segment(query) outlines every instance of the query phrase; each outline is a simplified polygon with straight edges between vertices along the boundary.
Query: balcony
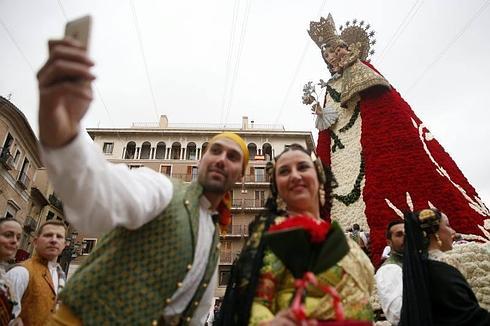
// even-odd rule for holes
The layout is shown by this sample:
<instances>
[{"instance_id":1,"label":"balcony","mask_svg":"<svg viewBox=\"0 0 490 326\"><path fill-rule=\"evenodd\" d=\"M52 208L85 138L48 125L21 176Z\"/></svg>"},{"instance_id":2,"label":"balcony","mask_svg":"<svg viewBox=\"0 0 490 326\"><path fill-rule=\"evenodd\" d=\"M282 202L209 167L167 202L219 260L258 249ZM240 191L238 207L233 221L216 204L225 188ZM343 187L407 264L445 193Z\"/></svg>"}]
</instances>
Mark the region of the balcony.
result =
<instances>
[{"instance_id":1,"label":"balcony","mask_svg":"<svg viewBox=\"0 0 490 326\"><path fill-rule=\"evenodd\" d=\"M27 189L30 183L30 179L29 178L25 172L21 172L17 181L17 182L21 188L26 189Z\"/></svg>"},{"instance_id":2,"label":"balcony","mask_svg":"<svg viewBox=\"0 0 490 326\"><path fill-rule=\"evenodd\" d=\"M248 225L229 225L226 231L219 235L222 237L230 238L241 237L248 237Z\"/></svg>"},{"instance_id":3,"label":"balcony","mask_svg":"<svg viewBox=\"0 0 490 326\"><path fill-rule=\"evenodd\" d=\"M6 170L10 170L14 168L13 156L10 153L8 149L9 148L0 147L0 164L2 164Z\"/></svg>"},{"instance_id":4,"label":"balcony","mask_svg":"<svg viewBox=\"0 0 490 326\"><path fill-rule=\"evenodd\" d=\"M239 210L237 209L245 210L249 210L253 211L266 209L264 207L265 204L265 200L259 199L233 199L232 204L232 209Z\"/></svg>"},{"instance_id":5,"label":"balcony","mask_svg":"<svg viewBox=\"0 0 490 326\"><path fill-rule=\"evenodd\" d=\"M36 230L37 226L37 221L33 218L29 216L25 218L24 225L24 230L28 233L34 232Z\"/></svg>"},{"instance_id":6,"label":"balcony","mask_svg":"<svg viewBox=\"0 0 490 326\"><path fill-rule=\"evenodd\" d=\"M57 198L55 194L53 193L54 194L50 194L48 199L49 203L61 211L63 210L63 206L61 200Z\"/></svg>"},{"instance_id":7,"label":"balcony","mask_svg":"<svg viewBox=\"0 0 490 326\"><path fill-rule=\"evenodd\" d=\"M251 183L266 183L268 184L270 180L270 177L267 175L262 175L258 174L260 175L245 175L244 178L243 176L244 182Z\"/></svg>"}]
</instances>

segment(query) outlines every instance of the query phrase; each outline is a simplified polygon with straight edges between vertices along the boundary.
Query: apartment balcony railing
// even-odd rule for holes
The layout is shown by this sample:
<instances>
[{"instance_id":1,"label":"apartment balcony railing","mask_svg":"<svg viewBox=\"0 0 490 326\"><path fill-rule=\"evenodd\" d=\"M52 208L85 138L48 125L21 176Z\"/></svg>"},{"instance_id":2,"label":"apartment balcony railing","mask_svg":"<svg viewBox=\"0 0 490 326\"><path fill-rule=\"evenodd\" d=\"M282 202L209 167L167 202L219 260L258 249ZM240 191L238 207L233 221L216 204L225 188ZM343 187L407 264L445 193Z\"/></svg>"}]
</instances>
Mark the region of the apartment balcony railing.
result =
<instances>
[{"instance_id":1,"label":"apartment balcony railing","mask_svg":"<svg viewBox=\"0 0 490 326\"><path fill-rule=\"evenodd\" d=\"M248 235L248 225L229 225L227 228L226 232L222 232L221 235L223 237L247 237Z\"/></svg>"},{"instance_id":2,"label":"apartment balcony railing","mask_svg":"<svg viewBox=\"0 0 490 326\"><path fill-rule=\"evenodd\" d=\"M270 179L268 175L246 175L242 178L244 178L244 182L248 182L265 183L269 183Z\"/></svg>"},{"instance_id":3,"label":"apartment balcony railing","mask_svg":"<svg viewBox=\"0 0 490 326\"><path fill-rule=\"evenodd\" d=\"M8 149L9 148L0 147L0 163L6 168L4 169L10 170L14 168L13 157L10 153Z\"/></svg>"},{"instance_id":4,"label":"apartment balcony railing","mask_svg":"<svg viewBox=\"0 0 490 326\"><path fill-rule=\"evenodd\" d=\"M30 183L30 179L29 178L25 172L21 172L17 181L21 188L26 189L27 189Z\"/></svg>"},{"instance_id":5,"label":"apartment balcony railing","mask_svg":"<svg viewBox=\"0 0 490 326\"><path fill-rule=\"evenodd\" d=\"M64 210L63 209L62 201L55 196L54 194L50 194L48 199L49 203L60 210Z\"/></svg>"},{"instance_id":6,"label":"apartment balcony railing","mask_svg":"<svg viewBox=\"0 0 490 326\"><path fill-rule=\"evenodd\" d=\"M232 204L232 209L252 209L250 210L259 209L264 209L265 201L266 200L258 199L233 199Z\"/></svg>"}]
</instances>

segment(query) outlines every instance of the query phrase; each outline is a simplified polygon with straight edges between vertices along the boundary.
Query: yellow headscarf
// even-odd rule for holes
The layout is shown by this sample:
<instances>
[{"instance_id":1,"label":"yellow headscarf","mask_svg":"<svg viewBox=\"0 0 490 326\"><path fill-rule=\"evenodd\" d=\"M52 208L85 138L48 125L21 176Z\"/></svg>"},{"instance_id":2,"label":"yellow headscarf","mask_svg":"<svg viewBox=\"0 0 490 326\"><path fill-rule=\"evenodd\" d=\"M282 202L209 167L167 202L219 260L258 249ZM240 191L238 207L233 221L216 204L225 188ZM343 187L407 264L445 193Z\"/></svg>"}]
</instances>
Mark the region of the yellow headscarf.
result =
<instances>
[{"instance_id":1,"label":"yellow headscarf","mask_svg":"<svg viewBox=\"0 0 490 326\"><path fill-rule=\"evenodd\" d=\"M248 164L249 158L249 153L247 145L243 139L238 134L231 132L224 132L214 136L209 142L209 146L215 142L220 139L227 139L231 140L237 144L239 145L243 154L243 163L242 161L243 172L245 175L245 170Z\"/></svg>"}]
</instances>

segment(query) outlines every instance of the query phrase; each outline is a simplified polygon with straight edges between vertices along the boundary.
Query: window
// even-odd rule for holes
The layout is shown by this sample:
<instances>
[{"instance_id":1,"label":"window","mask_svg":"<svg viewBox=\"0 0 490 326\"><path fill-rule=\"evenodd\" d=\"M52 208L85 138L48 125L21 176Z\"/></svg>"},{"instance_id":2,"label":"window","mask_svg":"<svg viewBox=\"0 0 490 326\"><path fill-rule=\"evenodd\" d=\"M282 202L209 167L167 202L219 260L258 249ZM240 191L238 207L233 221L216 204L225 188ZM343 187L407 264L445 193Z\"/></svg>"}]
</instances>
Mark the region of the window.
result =
<instances>
[{"instance_id":1,"label":"window","mask_svg":"<svg viewBox=\"0 0 490 326\"><path fill-rule=\"evenodd\" d=\"M136 143L132 141L130 142L128 142L127 146L126 144L126 149L124 157L126 159L134 159L135 157L136 147Z\"/></svg>"},{"instance_id":2,"label":"window","mask_svg":"<svg viewBox=\"0 0 490 326\"><path fill-rule=\"evenodd\" d=\"M189 160L196 160L197 158L196 144L192 142L189 142L186 149L186 159Z\"/></svg>"},{"instance_id":3,"label":"window","mask_svg":"<svg viewBox=\"0 0 490 326\"><path fill-rule=\"evenodd\" d=\"M226 286L228 283L231 272L231 266L219 266L219 286Z\"/></svg>"},{"instance_id":4,"label":"window","mask_svg":"<svg viewBox=\"0 0 490 326\"><path fill-rule=\"evenodd\" d=\"M97 239L93 238L84 238L82 241L82 254L84 255L88 255L94 249L95 245L96 245Z\"/></svg>"},{"instance_id":5,"label":"window","mask_svg":"<svg viewBox=\"0 0 490 326\"><path fill-rule=\"evenodd\" d=\"M161 165L160 168L160 173L164 174L168 176L171 176L171 166L169 165Z\"/></svg>"},{"instance_id":6,"label":"window","mask_svg":"<svg viewBox=\"0 0 490 326\"><path fill-rule=\"evenodd\" d=\"M17 148L14 158L14 160L13 161L15 165L17 163L19 158L20 158L20 154L21 154L19 150Z\"/></svg>"},{"instance_id":7,"label":"window","mask_svg":"<svg viewBox=\"0 0 490 326\"><path fill-rule=\"evenodd\" d=\"M250 160L254 160L256 155L257 155L257 148L256 144L252 143L249 143L247 147L249 151L249 158Z\"/></svg>"},{"instance_id":8,"label":"window","mask_svg":"<svg viewBox=\"0 0 490 326\"><path fill-rule=\"evenodd\" d=\"M113 152L114 143L112 142L104 142L103 147L103 153L106 154L112 154Z\"/></svg>"},{"instance_id":9,"label":"window","mask_svg":"<svg viewBox=\"0 0 490 326\"><path fill-rule=\"evenodd\" d=\"M55 216L54 212L50 211L49 210L46 218L46 221L51 220L55 217Z\"/></svg>"},{"instance_id":10,"label":"window","mask_svg":"<svg viewBox=\"0 0 490 326\"><path fill-rule=\"evenodd\" d=\"M8 200L6 210L4 214L4 217L9 218L15 218L17 213L20 209L20 207L12 200Z\"/></svg>"},{"instance_id":11,"label":"window","mask_svg":"<svg viewBox=\"0 0 490 326\"><path fill-rule=\"evenodd\" d=\"M179 160L181 155L181 144L177 142L175 142L172 144L171 151L171 159L175 160Z\"/></svg>"},{"instance_id":12,"label":"window","mask_svg":"<svg viewBox=\"0 0 490 326\"><path fill-rule=\"evenodd\" d=\"M151 148L151 144L148 142L144 142L141 147L141 150L140 159L148 159L150 158Z\"/></svg>"},{"instance_id":13,"label":"window","mask_svg":"<svg viewBox=\"0 0 490 326\"><path fill-rule=\"evenodd\" d=\"M27 174L27 173L29 169L29 161L26 157L23 162L22 167L20 173L18 177L18 184L22 186L26 190L30 182L29 178Z\"/></svg>"},{"instance_id":14,"label":"window","mask_svg":"<svg viewBox=\"0 0 490 326\"><path fill-rule=\"evenodd\" d=\"M8 132L7 137L3 145L3 151L9 151L11 146L12 145L14 140L10 133L9 134Z\"/></svg>"},{"instance_id":15,"label":"window","mask_svg":"<svg viewBox=\"0 0 490 326\"><path fill-rule=\"evenodd\" d=\"M263 190L256 190L255 193L255 207L263 207L265 204L265 191Z\"/></svg>"},{"instance_id":16,"label":"window","mask_svg":"<svg viewBox=\"0 0 490 326\"><path fill-rule=\"evenodd\" d=\"M198 167L194 166L193 165L191 172L191 180L193 181L197 180L198 176Z\"/></svg>"},{"instance_id":17,"label":"window","mask_svg":"<svg viewBox=\"0 0 490 326\"><path fill-rule=\"evenodd\" d=\"M262 167L255 167L254 171L255 175L255 181L258 182L264 182L266 181L265 176L265 169Z\"/></svg>"},{"instance_id":18,"label":"window","mask_svg":"<svg viewBox=\"0 0 490 326\"><path fill-rule=\"evenodd\" d=\"M165 159L166 148L166 144L163 142L159 142L157 145L156 149L156 153L155 158L158 159Z\"/></svg>"}]
</instances>

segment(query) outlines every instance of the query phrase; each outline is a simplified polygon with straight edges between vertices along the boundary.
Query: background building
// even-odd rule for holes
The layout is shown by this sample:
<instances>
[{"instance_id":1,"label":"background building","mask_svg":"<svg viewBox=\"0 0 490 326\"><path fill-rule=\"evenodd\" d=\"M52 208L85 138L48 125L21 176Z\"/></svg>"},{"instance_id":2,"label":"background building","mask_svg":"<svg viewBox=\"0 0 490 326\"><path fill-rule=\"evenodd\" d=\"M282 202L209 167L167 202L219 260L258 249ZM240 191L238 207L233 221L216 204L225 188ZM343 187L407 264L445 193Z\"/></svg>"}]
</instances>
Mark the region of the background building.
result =
<instances>
[{"instance_id":1,"label":"background building","mask_svg":"<svg viewBox=\"0 0 490 326\"><path fill-rule=\"evenodd\" d=\"M6 217L15 218L23 224L23 233L18 257L23 258L27 255L32 253L32 240L37 227L47 220L57 219L65 222L66 226L70 225L64 220L62 204L53 191L53 186L49 183L46 171L42 166L38 148L38 141L24 114L13 104L7 99L0 96L0 217Z\"/></svg>"},{"instance_id":2,"label":"background building","mask_svg":"<svg viewBox=\"0 0 490 326\"><path fill-rule=\"evenodd\" d=\"M245 173L244 181L236 183L232 196L232 223L225 234L221 234L221 245L218 286L214 295L223 296L233 261L239 253L248 235L248 225L258 213L262 212L265 201L269 194L269 181L265 171L266 163L289 144L298 143L310 149L315 148L311 132L307 131L287 131L280 125L262 125L249 121L247 117L243 117L241 124L214 125L196 124L169 124L166 116L161 116L158 123L135 123L129 128L91 128L87 131L109 161L126 164L131 168L147 167L159 172L186 182L190 182L196 179L199 161L207 146L210 138L222 131L232 131L238 133L247 142L250 153L250 162ZM88 235L80 235L79 239L84 242L84 251L87 255L96 243L97 239Z\"/></svg>"}]
</instances>

